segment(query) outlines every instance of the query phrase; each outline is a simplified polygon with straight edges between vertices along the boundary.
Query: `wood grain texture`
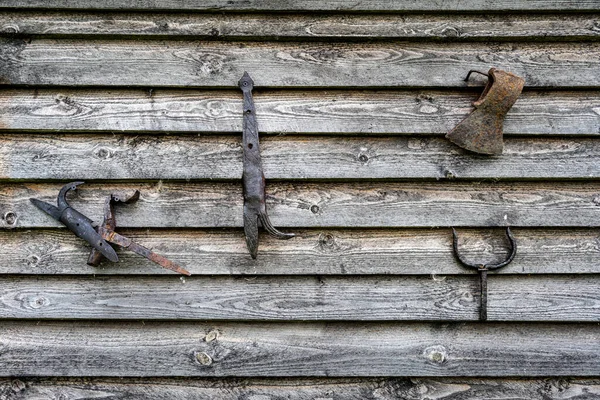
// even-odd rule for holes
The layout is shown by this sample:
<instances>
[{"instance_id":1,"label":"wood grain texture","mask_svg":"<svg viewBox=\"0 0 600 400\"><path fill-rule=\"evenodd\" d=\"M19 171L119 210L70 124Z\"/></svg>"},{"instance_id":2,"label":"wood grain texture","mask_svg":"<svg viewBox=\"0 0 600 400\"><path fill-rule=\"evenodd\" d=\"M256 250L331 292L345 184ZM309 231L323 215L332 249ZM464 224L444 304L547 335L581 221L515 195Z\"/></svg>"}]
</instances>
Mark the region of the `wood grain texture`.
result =
<instances>
[{"instance_id":1,"label":"wood grain texture","mask_svg":"<svg viewBox=\"0 0 600 400\"><path fill-rule=\"evenodd\" d=\"M379 229L375 230L294 230L297 236L293 240L281 241L260 233L260 255L256 261L249 256L241 230L136 230L126 229L119 232L184 266L194 275L333 275L396 274L437 276L471 274L477 273L458 264L452 254L451 233L449 229L425 230L418 229L400 230ZM55 229L0 231L0 274L61 275L93 275L172 274L130 251L118 250L119 263L104 262L98 269L85 264L90 251L89 245L68 231ZM515 229L513 233L518 243L518 254L513 262L500 270L497 274L559 274L600 273L600 233L596 230ZM459 229L461 255L474 262L498 262L506 257L506 241L503 229Z\"/></svg>"},{"instance_id":2,"label":"wood grain texture","mask_svg":"<svg viewBox=\"0 0 600 400\"><path fill-rule=\"evenodd\" d=\"M123 131L144 132L233 133L242 136L242 99L239 91L174 90L162 89L141 90L99 89L94 90L62 88L58 89L0 89L0 130L16 131L117 132ZM451 130L473 110L471 103L480 96L482 90L480 86L465 92L425 90L417 91L351 91L347 90L277 91L256 90L255 98L260 134L313 133L378 135L415 134L444 134ZM596 91L525 91L504 119L504 134L555 135L592 135L600 133L600 93Z\"/></svg>"},{"instance_id":3,"label":"wood grain texture","mask_svg":"<svg viewBox=\"0 0 600 400\"><path fill-rule=\"evenodd\" d=\"M391 376L423 377L434 376L494 377L537 376L597 376L600 372L600 334L597 324L593 324L445 323L365 323L349 325L342 323L205 323L97 322L46 322L6 321L0 327L0 376L103 376L126 377L157 376L205 376L209 377L244 376L346 377Z\"/></svg>"},{"instance_id":4,"label":"wood grain texture","mask_svg":"<svg viewBox=\"0 0 600 400\"><path fill-rule=\"evenodd\" d=\"M488 70L492 66L513 72L525 79L527 87L575 87L584 88L600 86L600 43L452 43L417 43L393 41L386 43L271 43L188 41L173 40L164 41L65 39L35 39L29 40L5 38L0 40L0 83L18 85L186 87L234 88L244 71L249 71L258 87L466 87L465 76L470 69ZM482 78L475 78L471 84L482 85Z\"/></svg>"},{"instance_id":5,"label":"wood grain texture","mask_svg":"<svg viewBox=\"0 0 600 400\"><path fill-rule=\"evenodd\" d=\"M273 182L267 184L267 208L274 225L282 228L301 227L444 227L456 226L487 227L511 226L522 227L596 227L600 216L600 186L595 180L586 182L502 183L485 182L475 183L448 182L426 183L395 182L327 183L298 184ZM90 218L100 220L105 199L111 192L123 192L139 189L141 193L140 202L117 208L118 224L124 228L169 227L173 228L242 227L242 184L224 183L153 182L119 184L115 183L95 183L82 186L76 195L72 196L71 204ZM62 225L34 207L28 199L32 197L53 202L64 183L0 184L0 228L58 227Z\"/></svg>"},{"instance_id":6,"label":"wood grain texture","mask_svg":"<svg viewBox=\"0 0 600 400\"><path fill-rule=\"evenodd\" d=\"M337 0L307 0L290 2L286 1L252 0L212 0L199 2L192 0L175 0L159 1L133 0L107 0L100 2L89 0L5 0L0 4L0 8L30 8L53 9L93 9L143 10L147 11L164 10L193 11L331 11L393 11L397 12L410 11L495 11L517 10L521 11L558 10L598 10L598 4L593 0L524 0L517 2L502 0L491 2L484 0L447 0L443 1L435 0L392 2L384 0L357 0L353 1Z\"/></svg>"},{"instance_id":7,"label":"wood grain texture","mask_svg":"<svg viewBox=\"0 0 600 400\"><path fill-rule=\"evenodd\" d=\"M340 400L362 400L366 399L389 400L407 399L414 400L472 400L509 398L516 400L596 400L600 394L600 381L596 379L551 378L539 379L417 378L349 378L327 379L310 378L248 379L165 379L131 378L127 379L103 378L58 379L42 378L22 378L18 379L0 379L0 397L5 396L6 400L17 400L49 398L79 399L108 397L115 400L137 398L171 399L276 400L313 400L317 399Z\"/></svg>"},{"instance_id":8,"label":"wood grain texture","mask_svg":"<svg viewBox=\"0 0 600 400\"><path fill-rule=\"evenodd\" d=\"M119 319L162 320L293 321L477 321L479 317L479 279L474 277L437 276L313 277L185 277L173 274L165 277L1 277L0 284L3 290L0 296L0 319L49 319L104 320ZM580 275L526 276L488 276L488 321L545 321L600 322L600 277Z\"/></svg>"},{"instance_id":9,"label":"wood grain texture","mask_svg":"<svg viewBox=\"0 0 600 400\"><path fill-rule=\"evenodd\" d=\"M412 137L380 138L298 137L269 137L261 139L261 156L266 178L286 180L325 179L329 180L378 179L480 179L484 178L505 179L570 179L600 178L600 141L596 139L507 139L502 157L475 156L442 138ZM0 135L0 179L27 180L44 180L128 179L145 180L165 179L178 180L202 179L239 180L242 176L242 157L241 138L229 136L199 137L195 135L178 136L134 135L17 135Z\"/></svg>"},{"instance_id":10,"label":"wood grain texture","mask_svg":"<svg viewBox=\"0 0 600 400\"><path fill-rule=\"evenodd\" d=\"M600 14L538 14L464 15L448 15L388 14L368 15L354 14L332 15L302 14L224 14L202 13L193 14L143 13L95 13L74 11L68 12L39 12L5 11L0 16L0 33L26 35L63 36L71 35L82 36L138 36L160 38L176 36L187 36L197 38L234 38L247 40L260 39L300 38L304 40L324 38L367 39L393 38L408 39L459 40L499 39L515 40L522 39L541 40L593 40L600 37Z\"/></svg>"}]
</instances>

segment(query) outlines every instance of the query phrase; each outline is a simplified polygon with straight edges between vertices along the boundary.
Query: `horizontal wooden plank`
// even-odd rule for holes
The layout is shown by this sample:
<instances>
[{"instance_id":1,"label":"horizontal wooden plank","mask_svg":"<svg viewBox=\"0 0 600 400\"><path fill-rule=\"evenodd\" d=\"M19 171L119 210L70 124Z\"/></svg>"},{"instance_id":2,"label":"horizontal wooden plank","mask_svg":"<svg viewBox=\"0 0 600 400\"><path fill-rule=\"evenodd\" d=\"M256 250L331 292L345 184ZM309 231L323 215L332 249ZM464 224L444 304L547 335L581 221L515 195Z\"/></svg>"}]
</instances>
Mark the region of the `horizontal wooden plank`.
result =
<instances>
[{"instance_id":1,"label":"horizontal wooden plank","mask_svg":"<svg viewBox=\"0 0 600 400\"><path fill-rule=\"evenodd\" d=\"M331 379L305 378L241 379L163 378L61 378L22 378L18 379L0 379L0 394L12 400L39 398L96 398L108 397L115 400L137 398L165 398L190 399L195 398L233 400L245 399L254 400L313 400L318 399L341 400L362 400L367 399L390 400L404 399L419 400L474 400L503 398L535 400L591 400L600 395L600 380L592 378L494 379L462 378L343 378Z\"/></svg>"},{"instance_id":2,"label":"horizontal wooden plank","mask_svg":"<svg viewBox=\"0 0 600 400\"><path fill-rule=\"evenodd\" d=\"M380 138L302 137L266 137L261 142L261 157L267 179L442 179L479 179L484 178L505 179L600 178L600 140L579 138L567 139L511 139L506 141L502 157L475 156L442 138L412 137ZM122 179L166 179L177 180L202 179L239 180L242 176L242 150L240 137L222 136L217 137L136 135L17 135L0 135L0 179L43 180Z\"/></svg>"},{"instance_id":3,"label":"horizontal wooden plank","mask_svg":"<svg viewBox=\"0 0 600 400\"><path fill-rule=\"evenodd\" d=\"M417 377L438 376L510 377L519 376L597 376L600 372L600 332L596 324L531 324L463 323L457 324L403 323L366 323L349 325L341 323L205 323L97 322L44 322L5 321L0 327L0 376L113 376L117 377L168 376L209 376L213 377L290 376L338 377L397 376Z\"/></svg>"},{"instance_id":4,"label":"horizontal wooden plank","mask_svg":"<svg viewBox=\"0 0 600 400\"><path fill-rule=\"evenodd\" d=\"M242 98L238 91L171 90L165 89L139 90L5 89L0 91L0 129L4 131L22 131L112 132L119 131L144 132L234 133L240 135L242 130ZM260 90L255 93L257 117L261 133L276 134L296 133L361 134L445 134L466 117L473 109L470 103L479 97L480 90L466 92L446 91L268 91ZM557 91L547 92L529 91L522 94L505 118L504 134L591 135L600 133L600 93L595 91Z\"/></svg>"},{"instance_id":5,"label":"horizontal wooden plank","mask_svg":"<svg viewBox=\"0 0 600 400\"><path fill-rule=\"evenodd\" d=\"M373 274L440 275L477 274L457 263L452 253L451 234L449 229L371 230L294 230L297 235L293 240L281 241L260 233L260 255L256 261L250 258L241 230L128 230L120 232L187 268L194 275L227 275L232 274L255 275L352 275ZM28 230L0 231L0 274L79 275L172 274L130 251L118 250L119 263L103 262L99 268L88 266L86 262L90 251L90 246L67 230ZM514 261L497 274L559 274L600 273L600 235L597 230L516 229L512 230L518 244L518 252ZM506 254L506 241L503 229L460 229L459 233L461 254L473 262L489 263L503 260Z\"/></svg>"},{"instance_id":6,"label":"horizontal wooden plank","mask_svg":"<svg viewBox=\"0 0 600 400\"><path fill-rule=\"evenodd\" d=\"M5 38L0 40L0 83L18 85L103 86L133 86L154 87L167 86L235 88L244 71L249 71L258 87L466 87L470 85L481 85L484 78L479 77L466 84L464 77L470 69L486 70L492 66L513 72L525 78L527 87L600 87L600 43L594 43L417 43L393 41L386 43L311 43L183 41L179 40L159 41L67 39L37 39L29 40Z\"/></svg>"},{"instance_id":7,"label":"horizontal wooden plank","mask_svg":"<svg viewBox=\"0 0 600 400\"><path fill-rule=\"evenodd\" d=\"M35 35L120 36L168 37L173 36L188 36L196 38L242 38L246 39L261 38L301 38L305 40L324 38L351 38L448 39L480 39L487 38L498 39L583 40L600 38L599 14L543 14L459 15L380 14L370 15L350 14L336 15L294 14L224 14L202 13L195 14L141 13L124 13L56 12L50 11L40 12L7 11L0 14L0 32L7 34Z\"/></svg>"},{"instance_id":8,"label":"horizontal wooden plank","mask_svg":"<svg viewBox=\"0 0 600 400\"><path fill-rule=\"evenodd\" d=\"M193 0L146 1L142 0L105 0L101 2L96 2L89 0L5 0L0 4L0 8L30 8L53 9L86 9L99 10L103 9L146 10L210 11L277 11L281 10L300 11L447 11L500 11L513 10L528 11L551 10L598 10L598 4L593 0L525 0L518 2L507 0L500 0L493 2L482 0L446 0L442 2L435 0L427 0L416 2L392 2L384 0L355 1L335 0L308 0L291 2L285 1L251 0L214 0L198 2Z\"/></svg>"},{"instance_id":9,"label":"horizontal wooden plank","mask_svg":"<svg viewBox=\"0 0 600 400\"><path fill-rule=\"evenodd\" d=\"M477 321L479 317L479 279L474 277L437 276L313 277L255 277L251 278L219 277L182 277L175 275L160 277L1 277L0 284L3 290L0 296L0 318L55 319L72 319L209 320L288 321L324 320L337 321ZM600 276L586 275L522 276L488 276L488 321L600 321Z\"/></svg>"},{"instance_id":10,"label":"horizontal wooden plank","mask_svg":"<svg viewBox=\"0 0 600 400\"><path fill-rule=\"evenodd\" d=\"M490 227L507 225L521 227L597 227L600 215L600 185L595 181L588 182L516 183L488 182L482 183L439 182L435 183L383 182L355 183L267 183L267 207L273 224L282 228L299 227L420 227L456 226ZM243 198L241 184L226 183L166 182L120 184L106 183L87 184L79 189L79 194L71 197L72 206L93 219L100 220L105 199L111 193L139 189L141 193L140 201L135 204L118 207L117 216L119 226L144 228L163 227L183 228L222 227L242 227ZM62 225L34 207L28 199L32 197L54 202L62 183L0 184L0 228L58 227Z\"/></svg>"}]
</instances>

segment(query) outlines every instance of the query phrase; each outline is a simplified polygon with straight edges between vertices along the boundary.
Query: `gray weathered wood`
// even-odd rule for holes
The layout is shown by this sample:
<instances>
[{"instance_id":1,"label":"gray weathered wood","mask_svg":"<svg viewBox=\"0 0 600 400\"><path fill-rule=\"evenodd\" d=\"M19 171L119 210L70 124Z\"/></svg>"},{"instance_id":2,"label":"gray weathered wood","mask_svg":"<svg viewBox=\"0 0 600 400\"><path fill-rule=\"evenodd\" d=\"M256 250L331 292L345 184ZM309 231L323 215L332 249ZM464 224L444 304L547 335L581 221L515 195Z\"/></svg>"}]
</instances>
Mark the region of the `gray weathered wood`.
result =
<instances>
[{"instance_id":1,"label":"gray weathered wood","mask_svg":"<svg viewBox=\"0 0 600 400\"><path fill-rule=\"evenodd\" d=\"M0 130L79 131L179 132L234 133L240 135L242 128L240 114L242 107L241 97L239 91L159 90L78 90L62 89L36 89L0 90ZM442 91L256 91L255 100L260 132L272 134L298 133L363 134L446 134L473 110L471 103L479 97L481 89L470 92ZM564 91L542 92L524 92L507 115L504 125L504 134L559 135L600 134L600 93L595 91Z\"/></svg>"},{"instance_id":2,"label":"gray weathered wood","mask_svg":"<svg viewBox=\"0 0 600 400\"><path fill-rule=\"evenodd\" d=\"M596 39L600 37L600 14L547 14L455 15L420 15L416 14L368 15L355 14L333 15L299 14L196 14L134 13L44 12L6 11L0 15L0 32L7 34L38 35L117 36L135 36L154 37L187 36L198 38L240 38L244 39L299 38L305 40L313 38L391 38L410 39L414 38L439 39L473 39L490 38L494 39L571 40Z\"/></svg>"},{"instance_id":3,"label":"gray weathered wood","mask_svg":"<svg viewBox=\"0 0 600 400\"><path fill-rule=\"evenodd\" d=\"M475 183L449 182L425 183L399 182L324 183L267 183L267 209L275 226L286 227L422 227L453 226L492 227L496 226L549 227L596 227L600 218L600 187L596 181L572 182ZM227 183L165 182L126 183L99 183L83 185L71 201L72 205L91 218L101 220L105 197L112 192L141 190L141 200L135 204L118 207L117 213L118 223L123 227L151 228L156 227L242 227L242 184ZM53 202L63 183L0 184L0 228L58 227L62 225L34 207L29 200L30 196Z\"/></svg>"},{"instance_id":4,"label":"gray weathered wood","mask_svg":"<svg viewBox=\"0 0 600 400\"><path fill-rule=\"evenodd\" d=\"M174 274L170 276L146 278L142 277L0 277L0 318L23 319L80 319L200 320L295 321L318 320L351 321L435 321L477 321L479 317L479 279L474 277L437 276L313 277L183 277ZM600 276L572 275L534 276L495 276L490 274L488 281L488 321L600 321Z\"/></svg>"},{"instance_id":5,"label":"gray weathered wood","mask_svg":"<svg viewBox=\"0 0 600 400\"><path fill-rule=\"evenodd\" d=\"M409 178L456 179L585 178L600 178L600 142L596 139L506 139L504 152L501 157L475 156L442 138L410 137L380 138L302 137L266 137L261 142L261 155L266 179L394 179ZM171 179L175 180L204 179L242 179L242 157L241 138L229 136L206 136L106 135L100 136L78 135L0 135L0 179L54 180L117 179Z\"/></svg>"},{"instance_id":6,"label":"gray weathered wood","mask_svg":"<svg viewBox=\"0 0 600 400\"><path fill-rule=\"evenodd\" d=\"M132 378L126 379L104 378L57 379L41 378L21 378L17 379L0 379L0 397L5 396L11 400L51 398L61 399L108 398L115 400L137 398L181 399L266 400L314 400L318 399L339 400L362 400L366 399L389 400L407 399L416 400L472 400L509 398L516 400L596 400L600 394L600 379L565 378L527 379L428 378L386 378L288 379L228 379L220 380L160 378Z\"/></svg>"},{"instance_id":7,"label":"gray weathered wood","mask_svg":"<svg viewBox=\"0 0 600 400\"><path fill-rule=\"evenodd\" d=\"M80 86L84 85L157 87L168 86L234 88L244 71L249 71L258 87L461 87L482 84L483 78L474 78L470 84L464 81L466 72L472 69L486 70L492 66L513 72L525 78L527 87L600 87L600 43L552 43L548 44L520 43L415 43L394 41L386 43L242 43L198 41L80 40L35 39L31 40L5 38L0 41L0 83L19 85L49 85Z\"/></svg>"},{"instance_id":8,"label":"gray weathered wood","mask_svg":"<svg viewBox=\"0 0 600 400\"><path fill-rule=\"evenodd\" d=\"M183 0L152 1L142 0L105 0L100 2L89 0L3 0L0 8L82 9L98 9L140 10L215 11L277 11L281 10L304 11L475 11L479 10L486 11L525 10L531 11L548 10L598 10L598 4L593 0L524 0L517 2L506 0L499 0L492 2L484 0L447 0L443 1L433 0L414 1L358 0L354 1L334 0L273 1L267 0L209 0L205 1Z\"/></svg>"},{"instance_id":9,"label":"gray weathered wood","mask_svg":"<svg viewBox=\"0 0 600 400\"><path fill-rule=\"evenodd\" d=\"M456 262L452 252L450 229L429 230L414 229L404 230L293 230L298 235L293 240L281 241L261 233L260 242L260 255L257 260L250 259L241 230L128 230L119 231L127 236L184 266L194 275L226 275L233 274L256 275L320 275L375 274L440 275L477 274L473 270L463 267ZM67 230L0 230L0 274L73 274L121 275L138 274L172 274L132 252L118 250L120 263L103 262L98 269L86 264L90 246ZM594 229L585 230L519 229L512 230L518 244L518 255L512 263L500 270L497 274L557 274L600 273L600 233ZM461 254L474 262L496 262L505 258L506 242L503 229L459 229Z\"/></svg>"},{"instance_id":10,"label":"gray weathered wood","mask_svg":"<svg viewBox=\"0 0 600 400\"><path fill-rule=\"evenodd\" d=\"M487 376L491 377L540 376L598 376L600 372L600 331L597 324L582 324L462 323L458 324L402 323L366 323L349 325L344 323L182 323L120 322L109 323L73 322L7 321L0 326L0 376L110 376L121 377L164 376L269 376L357 377L378 376Z\"/></svg>"}]
</instances>

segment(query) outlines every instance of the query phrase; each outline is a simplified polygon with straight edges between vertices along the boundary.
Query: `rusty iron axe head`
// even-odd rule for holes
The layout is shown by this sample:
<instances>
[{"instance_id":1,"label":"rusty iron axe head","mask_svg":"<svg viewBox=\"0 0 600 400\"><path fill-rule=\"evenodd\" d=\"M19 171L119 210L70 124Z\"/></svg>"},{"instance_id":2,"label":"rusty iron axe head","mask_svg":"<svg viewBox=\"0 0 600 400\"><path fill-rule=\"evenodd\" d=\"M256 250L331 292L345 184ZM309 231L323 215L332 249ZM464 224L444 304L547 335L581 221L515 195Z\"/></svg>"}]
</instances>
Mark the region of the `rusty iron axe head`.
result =
<instances>
[{"instance_id":1,"label":"rusty iron axe head","mask_svg":"<svg viewBox=\"0 0 600 400\"><path fill-rule=\"evenodd\" d=\"M446 136L450 141L467 150L482 154L495 155L501 154L503 150L503 122L506 114L516 101L524 86L524 79L511 73L493 68L487 73L471 70L466 79L474 72L488 76L488 82L480 98L472 104L476 109L452 130Z\"/></svg>"}]
</instances>

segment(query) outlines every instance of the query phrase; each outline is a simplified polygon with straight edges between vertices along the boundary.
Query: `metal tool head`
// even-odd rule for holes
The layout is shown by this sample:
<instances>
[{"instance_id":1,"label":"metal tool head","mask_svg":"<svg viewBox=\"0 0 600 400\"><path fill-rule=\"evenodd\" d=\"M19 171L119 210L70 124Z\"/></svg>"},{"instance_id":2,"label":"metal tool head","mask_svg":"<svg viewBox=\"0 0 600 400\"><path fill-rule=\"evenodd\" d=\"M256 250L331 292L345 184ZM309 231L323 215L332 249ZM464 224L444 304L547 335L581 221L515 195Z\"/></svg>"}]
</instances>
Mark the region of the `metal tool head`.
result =
<instances>
[{"instance_id":1,"label":"metal tool head","mask_svg":"<svg viewBox=\"0 0 600 400\"><path fill-rule=\"evenodd\" d=\"M452 130L446 136L449 140L461 147L480 154L497 155L503 152L503 123L505 116L517 99L523 88L525 81L520 77L508 72L492 68L487 73L471 70L467 76L467 80L473 72L488 76L488 82L480 98L472 104L476 109Z\"/></svg>"},{"instance_id":2,"label":"metal tool head","mask_svg":"<svg viewBox=\"0 0 600 400\"><path fill-rule=\"evenodd\" d=\"M92 247L100 252L106 258L114 262L118 261L118 257L115 251L108 242L101 237L93 226L93 221L81 213L70 206L66 198L66 194L70 191L75 189L84 182L79 181L72 182L62 187L57 197L58 208L48 203L33 198L29 200L38 208L62 223L79 237L87 241Z\"/></svg>"}]
</instances>

